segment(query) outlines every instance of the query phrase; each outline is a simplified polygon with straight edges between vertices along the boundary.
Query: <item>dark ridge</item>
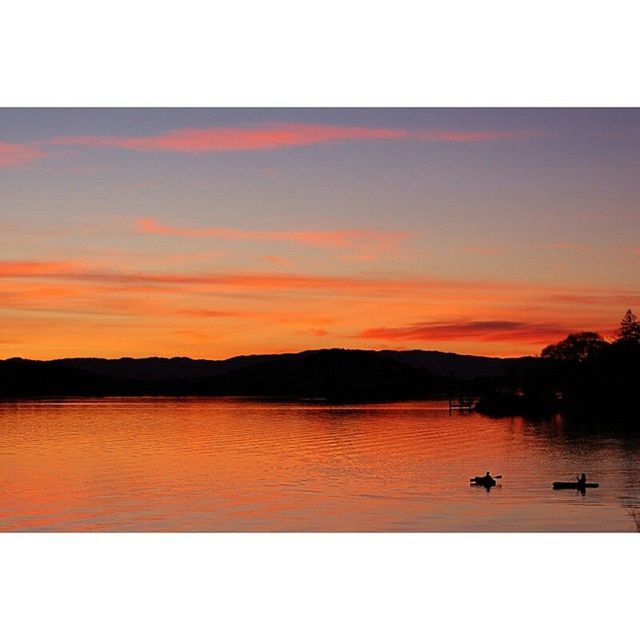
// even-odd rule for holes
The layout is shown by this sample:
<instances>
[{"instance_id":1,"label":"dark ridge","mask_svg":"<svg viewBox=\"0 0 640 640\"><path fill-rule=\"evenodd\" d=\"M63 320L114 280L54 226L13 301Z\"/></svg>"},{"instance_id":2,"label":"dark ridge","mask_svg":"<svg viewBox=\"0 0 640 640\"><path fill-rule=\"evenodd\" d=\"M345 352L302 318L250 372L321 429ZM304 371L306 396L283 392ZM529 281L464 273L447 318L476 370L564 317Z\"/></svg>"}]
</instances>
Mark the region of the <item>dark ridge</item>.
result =
<instances>
[{"instance_id":1,"label":"dark ridge","mask_svg":"<svg viewBox=\"0 0 640 640\"><path fill-rule=\"evenodd\" d=\"M52 361L90 372L126 379L151 380L173 380L192 379L226 373L257 364L283 359L304 357L308 354L326 352L359 353L375 353L390 359L415 367L428 369L432 374L461 380L504 375L506 367L518 362L520 358L496 358L455 354L443 352L414 350L408 351L397 351L387 350L379 351L336 349L313 350L289 354L248 355L234 357L224 360L193 359L186 357L163 358L159 357L107 359L99 358L70 358Z\"/></svg>"},{"instance_id":2,"label":"dark ridge","mask_svg":"<svg viewBox=\"0 0 640 640\"><path fill-rule=\"evenodd\" d=\"M432 389L429 375L409 365L393 361L373 352L340 350L336 349L285 355L275 359L255 363L218 376L210 380L212 387L223 393L233 393L241 390L245 395L308 397L342 400L356 399L369 400L399 399L426 396Z\"/></svg>"},{"instance_id":3,"label":"dark ridge","mask_svg":"<svg viewBox=\"0 0 640 640\"><path fill-rule=\"evenodd\" d=\"M503 375L510 361L436 352L409 351L405 352L329 349L289 354L240 356L221 361L184 358L122 358L113 360L97 358L72 358L50 361L36 361L16 358L0 362L0 397L9 398L16 397L106 395L254 395L285 397L310 397L342 400L357 399L375 400L416 398L457 393L480 393L492 388L495 378Z\"/></svg>"},{"instance_id":4,"label":"dark ridge","mask_svg":"<svg viewBox=\"0 0 640 640\"><path fill-rule=\"evenodd\" d=\"M106 375L125 380L141 380L150 381L173 380L189 380L224 373L259 362L268 360L278 356L266 355L264 356L239 356L224 360L193 359L186 357L179 357L165 358L159 357L137 358L124 357L117 359L89 358L70 358L52 361L94 374Z\"/></svg>"},{"instance_id":5,"label":"dark ridge","mask_svg":"<svg viewBox=\"0 0 640 640\"><path fill-rule=\"evenodd\" d=\"M417 367L427 368L434 375L470 380L485 377L496 377L504 375L509 367L521 362L524 358L505 358L464 355L445 352L416 350L400 351L384 350L377 353L395 360Z\"/></svg>"}]
</instances>

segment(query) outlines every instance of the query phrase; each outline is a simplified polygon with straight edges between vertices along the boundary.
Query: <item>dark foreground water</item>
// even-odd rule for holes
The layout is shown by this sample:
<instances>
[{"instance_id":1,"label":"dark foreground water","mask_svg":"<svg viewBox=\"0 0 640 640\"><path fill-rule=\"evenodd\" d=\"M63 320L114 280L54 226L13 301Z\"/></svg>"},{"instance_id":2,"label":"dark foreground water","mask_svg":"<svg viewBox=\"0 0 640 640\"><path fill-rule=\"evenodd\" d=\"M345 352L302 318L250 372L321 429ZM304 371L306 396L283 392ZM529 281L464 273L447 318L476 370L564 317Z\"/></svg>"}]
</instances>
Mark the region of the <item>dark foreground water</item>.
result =
<instances>
[{"instance_id":1,"label":"dark foreground water","mask_svg":"<svg viewBox=\"0 0 640 640\"><path fill-rule=\"evenodd\" d=\"M113 399L0 404L0 530L10 531L628 531L640 528L640 440L601 424L597 435L580 424L568 424L560 418L537 423L520 418L495 419L473 414L449 414L446 404L427 402L354 406L325 406L233 400ZM552 480L571 480L581 471L601 486L582 495L574 491L552 491ZM488 470L505 476L500 485L490 491L469 486L469 478Z\"/></svg>"}]
</instances>

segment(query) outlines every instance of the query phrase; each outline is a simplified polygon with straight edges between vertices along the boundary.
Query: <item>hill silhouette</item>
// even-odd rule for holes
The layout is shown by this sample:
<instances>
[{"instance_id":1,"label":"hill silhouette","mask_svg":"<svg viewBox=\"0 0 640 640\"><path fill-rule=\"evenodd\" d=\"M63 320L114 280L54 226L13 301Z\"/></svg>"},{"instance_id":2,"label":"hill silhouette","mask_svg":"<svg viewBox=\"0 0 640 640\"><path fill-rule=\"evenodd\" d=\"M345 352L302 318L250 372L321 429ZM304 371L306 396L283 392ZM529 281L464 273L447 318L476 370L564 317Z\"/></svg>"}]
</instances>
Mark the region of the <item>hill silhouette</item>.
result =
<instances>
[{"instance_id":1,"label":"hill silhouette","mask_svg":"<svg viewBox=\"0 0 640 640\"><path fill-rule=\"evenodd\" d=\"M483 392L488 385L521 359L488 358L431 351L380 351L329 349L289 354L239 356L225 360L190 359L185 357L165 358L73 358L49 361L40 361L15 358L0 362L0 398L60 396L117 395L232 395L323 398L338 400L360 399L373 400L415 398L454 393Z\"/></svg>"}]
</instances>

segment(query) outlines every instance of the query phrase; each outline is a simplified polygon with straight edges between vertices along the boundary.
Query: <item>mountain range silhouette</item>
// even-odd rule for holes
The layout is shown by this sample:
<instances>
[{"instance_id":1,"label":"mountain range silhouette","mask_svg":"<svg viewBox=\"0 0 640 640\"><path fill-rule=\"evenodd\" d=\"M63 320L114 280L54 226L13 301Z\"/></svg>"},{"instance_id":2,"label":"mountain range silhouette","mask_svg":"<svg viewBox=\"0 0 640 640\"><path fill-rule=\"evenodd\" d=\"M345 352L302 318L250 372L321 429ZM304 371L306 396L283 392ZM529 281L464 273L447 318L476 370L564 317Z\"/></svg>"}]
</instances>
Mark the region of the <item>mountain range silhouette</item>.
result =
<instances>
[{"instance_id":1,"label":"mountain range silhouette","mask_svg":"<svg viewBox=\"0 0 640 640\"><path fill-rule=\"evenodd\" d=\"M298 353L238 356L224 360L193 359L185 357L163 358L159 357L106 359L102 358L73 358L45 361L16 358L0 361L0 398L66 396L141 395L224 395L322 398L332 400L381 400L415 398L457 393L483 392L495 379L503 376L508 369L527 359L486 357L433 351L382 351L326 349Z\"/></svg>"}]
</instances>

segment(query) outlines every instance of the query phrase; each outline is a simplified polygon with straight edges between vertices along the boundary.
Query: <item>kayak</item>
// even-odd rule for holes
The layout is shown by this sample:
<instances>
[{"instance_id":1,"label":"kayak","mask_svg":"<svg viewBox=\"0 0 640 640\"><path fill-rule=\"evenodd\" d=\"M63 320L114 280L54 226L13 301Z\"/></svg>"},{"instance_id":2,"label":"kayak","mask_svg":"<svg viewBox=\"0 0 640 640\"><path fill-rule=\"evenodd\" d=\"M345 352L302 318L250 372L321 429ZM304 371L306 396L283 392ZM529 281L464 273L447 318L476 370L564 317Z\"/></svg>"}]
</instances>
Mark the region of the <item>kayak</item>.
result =
<instances>
[{"instance_id":1,"label":"kayak","mask_svg":"<svg viewBox=\"0 0 640 640\"><path fill-rule=\"evenodd\" d=\"M600 484L594 483L584 483L586 484L575 482L553 482L553 489L571 489L594 488L598 488Z\"/></svg>"},{"instance_id":2,"label":"kayak","mask_svg":"<svg viewBox=\"0 0 640 640\"><path fill-rule=\"evenodd\" d=\"M469 481L477 486L490 487L496 486L496 480L493 478L488 478L484 476L477 476Z\"/></svg>"}]
</instances>

